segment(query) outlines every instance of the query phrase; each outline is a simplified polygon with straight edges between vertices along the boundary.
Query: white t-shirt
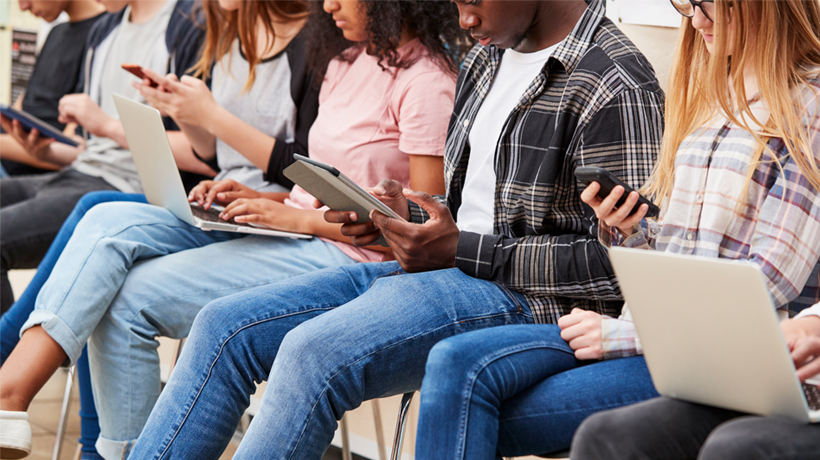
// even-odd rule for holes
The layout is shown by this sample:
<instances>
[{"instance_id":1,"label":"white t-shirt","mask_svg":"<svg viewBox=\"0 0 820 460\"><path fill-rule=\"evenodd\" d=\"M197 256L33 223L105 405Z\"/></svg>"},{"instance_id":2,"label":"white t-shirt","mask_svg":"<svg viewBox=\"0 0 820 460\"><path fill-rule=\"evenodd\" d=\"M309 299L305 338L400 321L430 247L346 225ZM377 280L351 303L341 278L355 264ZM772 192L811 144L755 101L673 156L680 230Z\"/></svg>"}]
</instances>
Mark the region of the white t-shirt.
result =
<instances>
[{"instance_id":1,"label":"white t-shirt","mask_svg":"<svg viewBox=\"0 0 820 460\"><path fill-rule=\"evenodd\" d=\"M478 111L469 133L470 154L462 196L462 203L457 212L457 225L460 230L483 234L494 234L494 205L496 177L494 167L495 151L504 126L507 119L529 86L539 73L552 53L557 48L557 44L548 48L531 53L520 53L510 49L505 50L489 92Z\"/></svg>"}]
</instances>

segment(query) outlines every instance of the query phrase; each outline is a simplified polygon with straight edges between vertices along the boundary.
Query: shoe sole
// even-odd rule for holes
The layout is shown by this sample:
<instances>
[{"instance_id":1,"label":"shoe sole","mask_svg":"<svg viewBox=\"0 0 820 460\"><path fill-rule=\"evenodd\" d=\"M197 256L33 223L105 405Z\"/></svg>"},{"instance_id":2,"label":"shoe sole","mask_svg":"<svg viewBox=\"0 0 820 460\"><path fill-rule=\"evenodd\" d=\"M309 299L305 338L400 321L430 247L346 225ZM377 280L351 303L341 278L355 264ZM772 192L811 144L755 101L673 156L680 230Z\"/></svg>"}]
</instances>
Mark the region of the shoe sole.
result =
<instances>
[{"instance_id":1,"label":"shoe sole","mask_svg":"<svg viewBox=\"0 0 820 460\"><path fill-rule=\"evenodd\" d=\"M30 455L30 450L26 450L19 448L4 447L0 447L0 459L10 459L8 460L21 459L26 457Z\"/></svg>"}]
</instances>

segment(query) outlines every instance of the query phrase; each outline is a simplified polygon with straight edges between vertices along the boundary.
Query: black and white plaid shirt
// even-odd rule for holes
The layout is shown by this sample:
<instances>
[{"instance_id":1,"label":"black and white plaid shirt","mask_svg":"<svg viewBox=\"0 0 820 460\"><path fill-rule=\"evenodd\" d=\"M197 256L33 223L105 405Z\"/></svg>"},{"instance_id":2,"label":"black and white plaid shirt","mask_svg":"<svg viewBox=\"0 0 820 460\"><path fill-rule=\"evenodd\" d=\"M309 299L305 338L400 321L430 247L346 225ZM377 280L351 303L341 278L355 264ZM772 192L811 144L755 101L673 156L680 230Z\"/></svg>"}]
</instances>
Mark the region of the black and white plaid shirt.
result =
<instances>
[{"instance_id":1,"label":"black and white plaid shirt","mask_svg":"<svg viewBox=\"0 0 820 460\"><path fill-rule=\"evenodd\" d=\"M461 231L455 265L470 276L500 283L526 296L537 323L552 323L575 307L618 317L623 300L605 249L598 241L597 221L592 210L580 201L582 186L573 176L577 166L598 166L606 168L636 189L648 179L662 140L664 97L650 64L626 36L605 16L600 0L593 0L571 33L559 45L506 120L495 151L495 174L494 233L490 236ZM476 45L466 60L459 75L454 111L449 125L445 157L446 196L435 197L447 205L454 217L462 201L462 194L470 153L468 133L494 78L504 50ZM422 223L429 217L420 207L411 203L412 222Z\"/></svg>"}]
</instances>

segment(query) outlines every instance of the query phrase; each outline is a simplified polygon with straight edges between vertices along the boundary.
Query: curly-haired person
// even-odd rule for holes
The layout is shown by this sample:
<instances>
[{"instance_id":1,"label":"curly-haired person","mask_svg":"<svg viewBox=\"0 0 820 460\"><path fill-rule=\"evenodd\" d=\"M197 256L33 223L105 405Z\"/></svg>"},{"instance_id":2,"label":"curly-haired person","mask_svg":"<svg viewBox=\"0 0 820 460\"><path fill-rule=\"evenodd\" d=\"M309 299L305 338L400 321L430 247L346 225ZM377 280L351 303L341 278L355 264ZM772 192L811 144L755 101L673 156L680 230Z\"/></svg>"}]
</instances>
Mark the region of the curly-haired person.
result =
<instances>
[{"instance_id":1,"label":"curly-haired person","mask_svg":"<svg viewBox=\"0 0 820 460\"><path fill-rule=\"evenodd\" d=\"M230 438L259 380L268 381L259 409L234 458L245 459L319 460L330 444L339 418L368 400L420 388L429 351L438 341L470 331L513 324L552 323L575 307L602 312L618 312L622 303L592 209L583 205L573 171L576 165L605 165L636 188L649 176L661 140L663 96L649 63L604 14L600 1L457 1L450 14L479 41L461 67L445 145L445 194L433 197L385 177L371 192L405 219L394 219L372 212L372 222L353 224L351 212L327 211L325 220L344 224L340 230L358 244L369 244L383 235L398 261L347 265L314 272L212 301L197 316L181 357L131 454L134 459L217 458ZM344 31L358 16L356 2L324 1L326 10ZM386 16L401 15L401 11L381 2ZM376 100L378 87L363 92L359 97ZM405 24L421 25L408 16Z\"/></svg>"},{"instance_id":2,"label":"curly-haired person","mask_svg":"<svg viewBox=\"0 0 820 460\"><path fill-rule=\"evenodd\" d=\"M84 215L37 298L34 311L22 327L21 339L0 370L0 433L14 425L23 433L28 426L25 412L32 397L64 360L76 361L86 341L101 429L98 450L107 460L125 458L142 430L160 390L157 336L186 337L198 311L212 300L323 268L391 259L385 248L357 247L313 206L314 198L298 186L288 193L267 186L303 147L312 158L332 164L356 182L369 186L386 176L433 193L443 192L443 156L447 122L455 88L456 64L464 38L456 24L455 6L445 2L419 2L420 8L377 20L369 28L357 6L345 21L320 11L309 20L309 2L222 0L206 3L207 34L200 69L210 69L212 92L200 79L166 77L146 70L162 89L152 89L145 81L137 86L147 101L179 123L199 156L217 161L222 170L236 172L222 180L201 182L188 198L207 208L213 203L225 205L222 218L315 236L311 239L294 239L201 230L182 221L163 208L139 203L102 203ZM419 32L403 25L416 15L437 17L435 25ZM332 54L334 48L344 51L344 58L312 64L309 57ZM344 34L314 34L315 29L338 27ZM369 47L373 35L379 36L378 50ZM325 78L320 82L312 76L311 68ZM308 42L312 48L327 53L307 53ZM205 450L210 445L199 438L196 442Z\"/></svg>"}]
</instances>

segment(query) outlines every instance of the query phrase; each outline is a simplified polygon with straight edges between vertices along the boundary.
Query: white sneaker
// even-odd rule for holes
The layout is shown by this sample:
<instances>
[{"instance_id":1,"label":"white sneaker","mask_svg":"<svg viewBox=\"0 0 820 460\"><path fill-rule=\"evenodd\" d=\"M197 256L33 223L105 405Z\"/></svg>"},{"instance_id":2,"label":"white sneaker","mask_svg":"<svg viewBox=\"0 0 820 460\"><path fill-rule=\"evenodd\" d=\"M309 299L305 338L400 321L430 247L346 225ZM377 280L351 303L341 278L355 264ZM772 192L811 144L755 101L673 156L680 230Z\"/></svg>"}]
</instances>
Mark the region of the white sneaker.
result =
<instances>
[{"instance_id":1,"label":"white sneaker","mask_svg":"<svg viewBox=\"0 0 820 460\"><path fill-rule=\"evenodd\" d=\"M20 459L26 457L30 454L32 448L31 437L32 437L28 414L23 411L8 411L0 410L0 459Z\"/></svg>"}]
</instances>

